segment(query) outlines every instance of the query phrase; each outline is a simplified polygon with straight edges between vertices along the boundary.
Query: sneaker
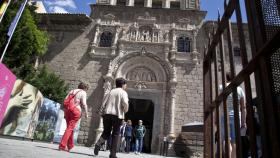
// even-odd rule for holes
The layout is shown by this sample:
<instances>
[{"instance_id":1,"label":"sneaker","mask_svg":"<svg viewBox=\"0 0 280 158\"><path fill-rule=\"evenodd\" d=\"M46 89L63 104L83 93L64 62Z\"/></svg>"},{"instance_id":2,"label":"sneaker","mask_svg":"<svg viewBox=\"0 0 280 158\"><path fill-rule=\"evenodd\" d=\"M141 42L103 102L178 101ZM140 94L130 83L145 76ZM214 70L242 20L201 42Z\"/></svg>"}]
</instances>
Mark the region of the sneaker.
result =
<instances>
[{"instance_id":1,"label":"sneaker","mask_svg":"<svg viewBox=\"0 0 280 158\"><path fill-rule=\"evenodd\" d=\"M58 150L60 151L64 151L69 152L71 151L65 148L59 147Z\"/></svg>"},{"instance_id":2,"label":"sneaker","mask_svg":"<svg viewBox=\"0 0 280 158\"><path fill-rule=\"evenodd\" d=\"M100 148L100 146L96 145L95 144L94 153L96 155L98 155Z\"/></svg>"}]
</instances>

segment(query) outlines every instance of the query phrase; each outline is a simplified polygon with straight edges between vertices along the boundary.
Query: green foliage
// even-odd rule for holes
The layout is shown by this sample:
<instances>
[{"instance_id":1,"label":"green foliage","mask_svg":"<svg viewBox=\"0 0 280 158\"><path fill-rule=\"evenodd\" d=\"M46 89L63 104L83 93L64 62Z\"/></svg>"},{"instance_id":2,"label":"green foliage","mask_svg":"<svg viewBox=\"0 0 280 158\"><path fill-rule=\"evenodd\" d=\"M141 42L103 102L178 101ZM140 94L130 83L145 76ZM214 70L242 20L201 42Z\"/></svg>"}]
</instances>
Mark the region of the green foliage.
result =
<instances>
[{"instance_id":1,"label":"green foliage","mask_svg":"<svg viewBox=\"0 0 280 158\"><path fill-rule=\"evenodd\" d=\"M44 96L48 98L57 102L62 103L67 94L67 92L69 88L68 84L66 84L64 80L60 79L61 78L54 73L49 70L48 70L46 66L42 66L44 67L40 68L37 74L31 78L27 80L27 82L38 88L42 93L43 95Z\"/></svg>"},{"instance_id":2,"label":"green foliage","mask_svg":"<svg viewBox=\"0 0 280 158\"><path fill-rule=\"evenodd\" d=\"M36 57L41 56L47 51L47 49L49 38L48 34L44 31L39 30L36 24L36 18L34 18L34 7L27 5L17 26L3 61L19 78L24 79L34 72L32 64L34 64ZM15 16L20 6L21 2L15 2L10 5L0 26L0 34L4 36L0 36L0 46L2 52L8 39L7 35L6 35L10 24Z\"/></svg>"},{"instance_id":3,"label":"green foliage","mask_svg":"<svg viewBox=\"0 0 280 158\"><path fill-rule=\"evenodd\" d=\"M68 85L55 74L49 70L44 66L37 71L34 67L36 59L44 55L47 50L47 48L50 36L44 31L39 30L36 24L38 20L38 15L34 12L35 8L32 6L27 5L21 17L14 33L12 39L5 56L3 61L5 65L10 68L17 77L31 84L39 89L43 94L46 97L57 102L62 102L66 95L68 90ZM11 3L0 25L0 51L3 51L8 39L7 33L9 27L19 8L22 1L11 2Z\"/></svg>"}]
</instances>

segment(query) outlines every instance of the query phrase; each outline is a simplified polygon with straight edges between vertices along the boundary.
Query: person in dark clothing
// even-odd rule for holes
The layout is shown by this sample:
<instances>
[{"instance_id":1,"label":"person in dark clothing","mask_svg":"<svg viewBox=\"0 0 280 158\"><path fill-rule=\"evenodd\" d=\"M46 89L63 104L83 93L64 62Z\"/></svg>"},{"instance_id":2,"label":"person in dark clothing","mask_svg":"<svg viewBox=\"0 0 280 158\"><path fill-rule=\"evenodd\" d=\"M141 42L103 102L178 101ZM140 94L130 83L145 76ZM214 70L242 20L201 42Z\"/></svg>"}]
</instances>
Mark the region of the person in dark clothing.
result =
<instances>
[{"instance_id":1,"label":"person in dark clothing","mask_svg":"<svg viewBox=\"0 0 280 158\"><path fill-rule=\"evenodd\" d=\"M128 154L130 151L130 145L132 137L132 130L133 132L132 124L131 120L128 120L127 123L125 130L125 135L124 133L126 144L126 150L125 150Z\"/></svg>"},{"instance_id":2,"label":"person in dark clothing","mask_svg":"<svg viewBox=\"0 0 280 158\"><path fill-rule=\"evenodd\" d=\"M110 91L108 95L109 95L107 100L106 100L104 104L105 106L103 118L103 122L104 130L100 138L95 145L94 152L95 155L98 155L98 153L102 144L104 144L106 140L110 137L112 130L112 141L110 151L110 158L116 158L117 147L119 135L121 123L124 118L125 114L128 110L128 96L126 91L125 91L127 84L126 86L126 82L127 81L122 78L117 78L116 81L116 88Z\"/></svg>"}]
</instances>

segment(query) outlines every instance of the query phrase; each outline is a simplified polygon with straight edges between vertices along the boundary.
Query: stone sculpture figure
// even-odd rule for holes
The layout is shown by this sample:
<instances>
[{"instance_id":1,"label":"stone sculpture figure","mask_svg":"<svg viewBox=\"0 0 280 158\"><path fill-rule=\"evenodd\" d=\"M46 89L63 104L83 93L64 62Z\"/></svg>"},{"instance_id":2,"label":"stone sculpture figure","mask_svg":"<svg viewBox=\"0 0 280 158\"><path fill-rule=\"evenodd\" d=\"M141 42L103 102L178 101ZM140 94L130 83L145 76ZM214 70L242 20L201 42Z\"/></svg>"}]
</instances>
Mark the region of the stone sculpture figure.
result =
<instances>
[{"instance_id":1,"label":"stone sculpture figure","mask_svg":"<svg viewBox=\"0 0 280 158\"><path fill-rule=\"evenodd\" d=\"M131 33L131 40L136 40L136 31L134 29Z\"/></svg>"},{"instance_id":2,"label":"stone sculpture figure","mask_svg":"<svg viewBox=\"0 0 280 158\"><path fill-rule=\"evenodd\" d=\"M153 38L153 42L158 42L158 32L154 32Z\"/></svg>"},{"instance_id":3,"label":"stone sculpture figure","mask_svg":"<svg viewBox=\"0 0 280 158\"><path fill-rule=\"evenodd\" d=\"M167 42L169 41L169 31L166 31L164 35L164 41Z\"/></svg>"},{"instance_id":4,"label":"stone sculpture figure","mask_svg":"<svg viewBox=\"0 0 280 158\"><path fill-rule=\"evenodd\" d=\"M149 41L149 33L150 35L149 30L143 30L142 35L142 39L141 37L142 41Z\"/></svg>"}]
</instances>

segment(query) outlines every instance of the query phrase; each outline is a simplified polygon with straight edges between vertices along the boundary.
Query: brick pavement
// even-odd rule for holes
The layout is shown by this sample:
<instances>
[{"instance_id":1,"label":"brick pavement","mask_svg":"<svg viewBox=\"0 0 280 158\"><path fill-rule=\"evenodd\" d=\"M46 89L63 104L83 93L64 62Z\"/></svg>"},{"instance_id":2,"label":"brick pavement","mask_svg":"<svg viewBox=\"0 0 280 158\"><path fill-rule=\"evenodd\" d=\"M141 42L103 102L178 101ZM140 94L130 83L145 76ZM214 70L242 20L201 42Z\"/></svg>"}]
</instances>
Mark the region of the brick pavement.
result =
<instances>
[{"instance_id":1,"label":"brick pavement","mask_svg":"<svg viewBox=\"0 0 280 158\"><path fill-rule=\"evenodd\" d=\"M109 156L109 152L100 151L100 153L98 156L94 156L93 153L93 148L91 148L80 146L75 146L73 150L70 153L58 150L58 145L56 144L45 143L39 142L35 142L19 140L3 138L0 138L0 158L88 158L92 157L99 158L108 158ZM119 153L116 155L120 158L160 158L163 156L147 154L135 155L134 153L126 154L122 153Z\"/></svg>"}]
</instances>

